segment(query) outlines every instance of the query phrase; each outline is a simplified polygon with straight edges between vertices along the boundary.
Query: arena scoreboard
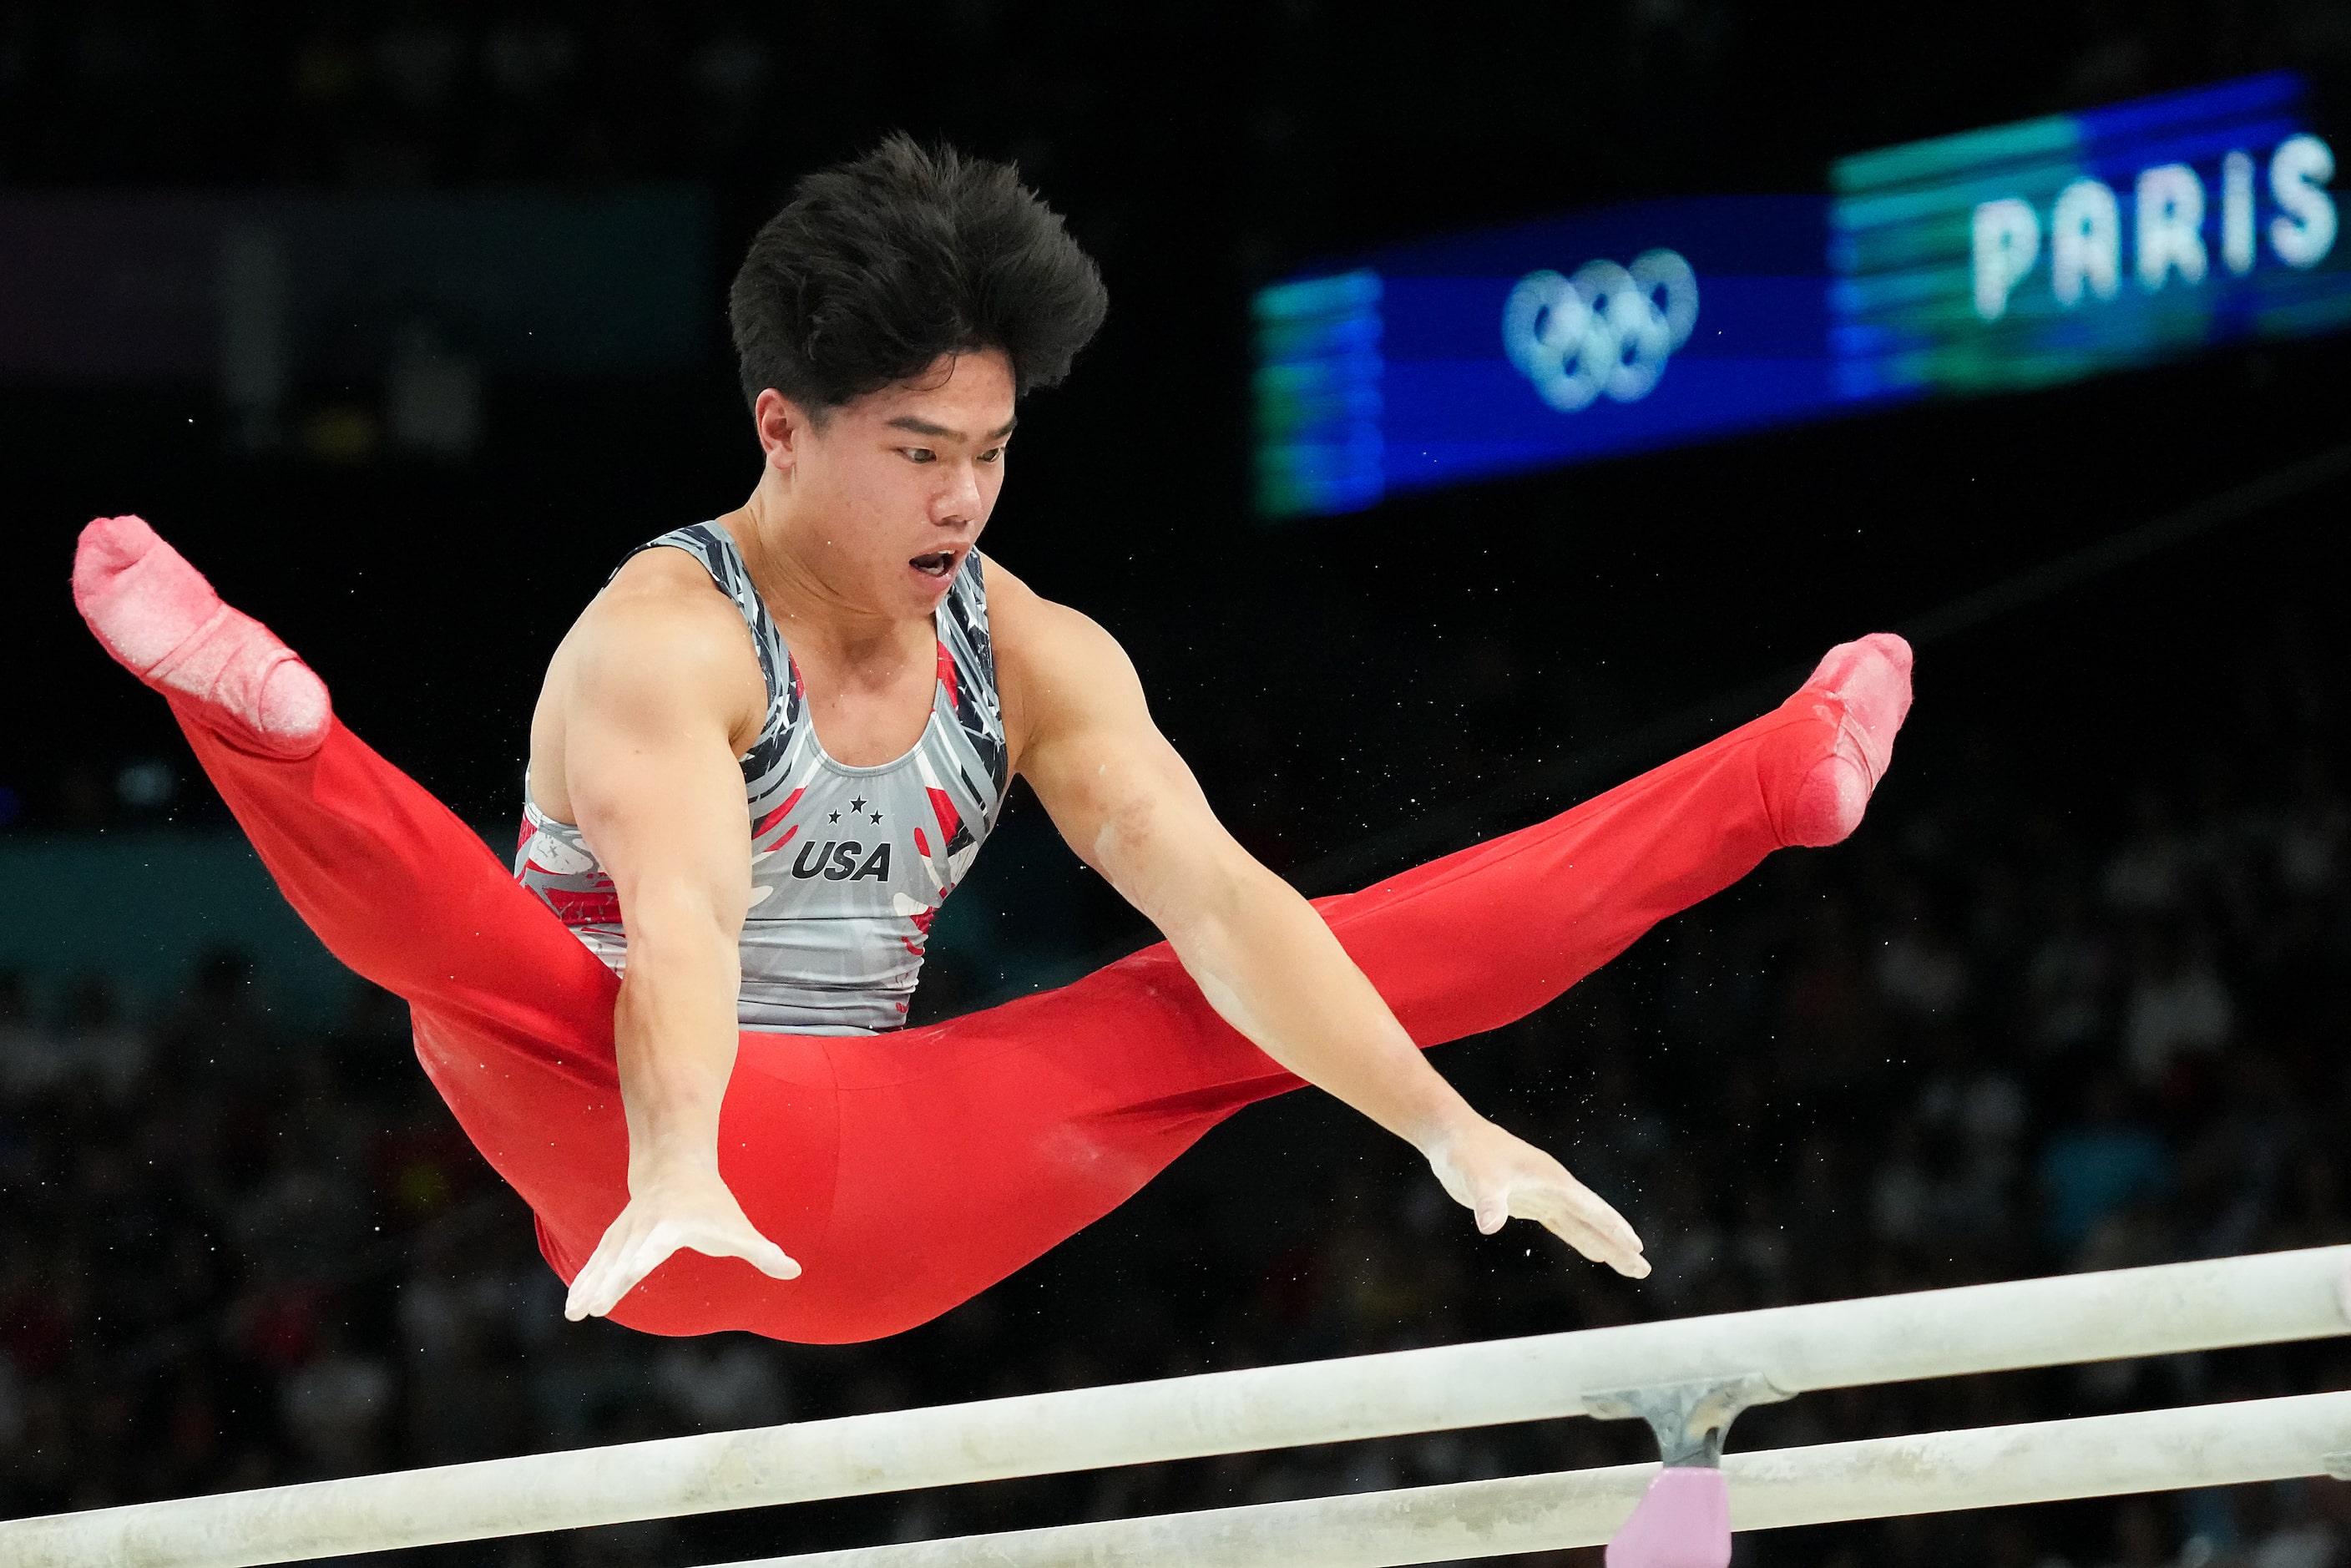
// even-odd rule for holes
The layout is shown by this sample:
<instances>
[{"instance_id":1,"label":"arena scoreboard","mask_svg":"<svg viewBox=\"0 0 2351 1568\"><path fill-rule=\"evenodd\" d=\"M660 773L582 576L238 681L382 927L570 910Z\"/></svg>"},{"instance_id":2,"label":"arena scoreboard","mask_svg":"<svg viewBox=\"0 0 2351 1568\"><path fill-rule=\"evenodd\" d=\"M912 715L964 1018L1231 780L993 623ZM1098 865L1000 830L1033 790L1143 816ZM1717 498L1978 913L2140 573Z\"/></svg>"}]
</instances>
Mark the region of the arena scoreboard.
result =
<instances>
[{"instance_id":1,"label":"arena scoreboard","mask_svg":"<svg viewBox=\"0 0 2351 1568\"><path fill-rule=\"evenodd\" d=\"M2031 388L2158 361L2237 339L2307 335L2351 326L2351 249L2340 242L2334 148L2309 119L2303 78L2285 71L2074 114L2054 116L1857 154L1832 165L1826 194L1694 198L1643 203L1382 250L1273 285L1254 297L1257 507L1270 517L1353 512L1394 493L1700 440L1912 398Z\"/></svg>"}]
</instances>

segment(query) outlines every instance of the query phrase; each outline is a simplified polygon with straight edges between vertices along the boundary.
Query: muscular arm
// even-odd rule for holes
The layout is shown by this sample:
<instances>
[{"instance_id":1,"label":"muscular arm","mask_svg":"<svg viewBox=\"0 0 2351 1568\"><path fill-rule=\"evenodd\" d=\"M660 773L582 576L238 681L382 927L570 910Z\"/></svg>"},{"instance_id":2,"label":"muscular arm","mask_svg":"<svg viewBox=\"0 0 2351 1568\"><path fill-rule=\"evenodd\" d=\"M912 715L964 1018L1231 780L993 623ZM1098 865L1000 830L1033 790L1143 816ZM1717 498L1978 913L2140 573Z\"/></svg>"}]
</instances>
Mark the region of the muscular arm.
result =
<instances>
[{"instance_id":1,"label":"muscular arm","mask_svg":"<svg viewBox=\"0 0 2351 1568\"><path fill-rule=\"evenodd\" d=\"M750 894L750 848L743 784L731 739L734 698L748 651L730 609L722 615L622 584L590 611L559 655L549 679L562 711L560 769L572 816L615 883L627 934L627 962L615 1011L615 1048L629 1141L629 1203L575 1280L566 1311L572 1319L605 1312L666 1257L682 1247L745 1259L780 1279L798 1276L799 1267L752 1228L719 1176L716 1152L720 1108L737 1048L738 941Z\"/></svg>"},{"instance_id":2,"label":"muscular arm","mask_svg":"<svg viewBox=\"0 0 2351 1568\"><path fill-rule=\"evenodd\" d=\"M1085 617L1041 600L989 562L989 593L1016 760L1071 845L1159 928L1215 1010L1283 1067L1324 1089L1420 1150L1448 1193L1473 1211L1480 1230L1493 1232L1511 1215L1536 1219L1589 1257L1638 1278L1649 1271L1631 1228L1551 1157L1481 1118L1434 1069L1310 904L1247 853L1216 819L1188 768L1154 726L1131 664L1114 641Z\"/></svg>"}]
</instances>

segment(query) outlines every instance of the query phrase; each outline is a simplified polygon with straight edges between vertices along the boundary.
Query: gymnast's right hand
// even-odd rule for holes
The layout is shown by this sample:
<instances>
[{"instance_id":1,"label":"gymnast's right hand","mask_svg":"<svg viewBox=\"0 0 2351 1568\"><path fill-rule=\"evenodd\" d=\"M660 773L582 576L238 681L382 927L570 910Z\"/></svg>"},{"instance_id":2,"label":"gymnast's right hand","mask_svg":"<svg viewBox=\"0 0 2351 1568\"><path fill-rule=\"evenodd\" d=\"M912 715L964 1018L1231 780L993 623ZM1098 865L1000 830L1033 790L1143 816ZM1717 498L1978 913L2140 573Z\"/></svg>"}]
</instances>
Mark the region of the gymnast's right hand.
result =
<instances>
[{"instance_id":1,"label":"gymnast's right hand","mask_svg":"<svg viewBox=\"0 0 2351 1568\"><path fill-rule=\"evenodd\" d=\"M572 1282L565 1312L571 1322L605 1313L666 1259L683 1248L713 1256L742 1258L776 1280L792 1280L802 1272L800 1265L753 1227L716 1169L670 1167L632 1181L632 1197Z\"/></svg>"}]
</instances>

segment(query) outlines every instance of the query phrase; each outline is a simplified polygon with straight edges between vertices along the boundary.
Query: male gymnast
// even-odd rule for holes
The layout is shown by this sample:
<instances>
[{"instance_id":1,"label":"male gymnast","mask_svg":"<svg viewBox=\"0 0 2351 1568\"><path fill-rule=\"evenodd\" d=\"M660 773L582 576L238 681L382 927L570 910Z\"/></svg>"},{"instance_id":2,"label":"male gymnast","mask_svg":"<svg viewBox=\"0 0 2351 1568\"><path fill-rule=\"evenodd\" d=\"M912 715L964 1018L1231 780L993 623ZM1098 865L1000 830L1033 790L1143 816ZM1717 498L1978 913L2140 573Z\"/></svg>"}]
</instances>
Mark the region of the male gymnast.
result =
<instances>
[{"instance_id":1,"label":"male gymnast","mask_svg":"<svg viewBox=\"0 0 2351 1568\"><path fill-rule=\"evenodd\" d=\"M1562 815L1353 894L1310 904L1238 847L1155 724L1119 644L1084 615L1040 597L977 546L1000 491L1019 397L1061 379L1107 308L1098 271L1012 169L896 138L863 158L810 175L755 240L729 294L733 332L763 467L740 509L658 538L628 558L555 651L532 724L520 844L510 873L455 817L342 727L318 676L133 517L96 520L83 533L73 575L78 606L112 655L169 699L190 742L292 904L345 963L411 1003L418 1058L475 1145L535 1209L543 1254L570 1286L567 1310L668 1334L739 1328L806 1343L866 1339L912 1327L966 1300L1122 1202L1212 1125L1249 1102L1313 1082L1411 1144L1484 1233L1524 1217L1625 1276L1648 1272L1632 1228L1552 1157L1474 1112L1419 1049L1519 1019L1780 846L1832 844L1857 825L1909 703L1909 649L1887 633L1839 646L1779 709ZM933 919L994 826L1012 775L1025 776L1070 845L1167 939L1061 989L919 1029L903 1026Z\"/></svg>"}]
</instances>

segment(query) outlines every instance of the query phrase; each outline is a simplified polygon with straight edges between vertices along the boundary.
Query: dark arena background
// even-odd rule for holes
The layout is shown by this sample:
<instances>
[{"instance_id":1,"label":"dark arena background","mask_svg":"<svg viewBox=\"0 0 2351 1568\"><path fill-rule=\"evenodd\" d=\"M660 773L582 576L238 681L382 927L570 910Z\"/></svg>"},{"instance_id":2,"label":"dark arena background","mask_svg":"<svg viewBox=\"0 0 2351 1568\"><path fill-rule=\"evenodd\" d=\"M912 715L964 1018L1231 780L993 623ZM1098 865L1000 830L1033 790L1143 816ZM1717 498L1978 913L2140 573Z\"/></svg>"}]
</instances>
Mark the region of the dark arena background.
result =
<instances>
[{"instance_id":1,"label":"dark arena background","mask_svg":"<svg viewBox=\"0 0 2351 1568\"><path fill-rule=\"evenodd\" d=\"M698 1431L1705 1312L2351 1240L2351 832L2343 527L2351 511L2351 352L2327 172L2280 172L2270 148L2350 136L2351 12L2338 0L1763 6L1735 0L1519 5L352 5L0 0L0 654L10 675L0 741L0 1514L12 1517ZM900 129L1017 163L1103 267L1112 314L1067 386L1029 399L987 549L1118 635L1220 815L1255 853L1311 894L1343 890L1563 807L1779 700L1829 643L1889 626L1917 644L1917 708L1864 828L1836 850L1779 855L1526 1022L1436 1056L1477 1106L1556 1153L1643 1231L1656 1271L1624 1281L1520 1223L1481 1238L1407 1147L1313 1093L1244 1112L1115 1214L939 1322L865 1346L662 1340L565 1318L524 1209L466 1145L408 1053L403 1009L342 974L272 892L156 699L107 662L66 591L75 530L92 515L141 513L319 668L352 727L510 851L528 720L549 651L629 545L740 504L758 468L725 340L725 279L795 179ZM1705 340L1743 298L1694 247L1698 325L1646 395L1553 414L1518 380L1486 313L1470 345L1534 418L1620 421L1615 448L1523 455L1437 485L1396 478L1409 364L1392 255L1598 212L1706 210L1724 256L1799 208L1812 225L1755 264L1823 312L1821 387L1852 389L1858 274L1821 223L1856 153L2252 80L2291 84L2237 186L2220 149L2183 156L2210 193L2194 257L2147 281L2148 187L2116 152L2123 241L2024 191L2038 273L2008 227L1959 233L1957 332L1983 318L2219 289L2241 304L1968 351L1970 371L1836 406L1655 432L1682 385L1746 386ZM395 1554L431 1568L670 1568L782 1552L1653 1458L1640 1424L1562 1421L686 1519ZM1739 1536L1740 1564L2336 1568L2351 1552L2351 1486L2324 1479ZM2351 1353L2327 1342L1815 1395L1742 1418L1738 1449L2351 1387ZM936 1018L1065 980L1147 936L1017 789L1003 831L938 925L917 1011ZM1346 275L1386 278L1385 476L1285 491L1281 441L1322 416L1280 404L1278 285ZM1555 268L1641 249L1611 229Z\"/></svg>"}]
</instances>

